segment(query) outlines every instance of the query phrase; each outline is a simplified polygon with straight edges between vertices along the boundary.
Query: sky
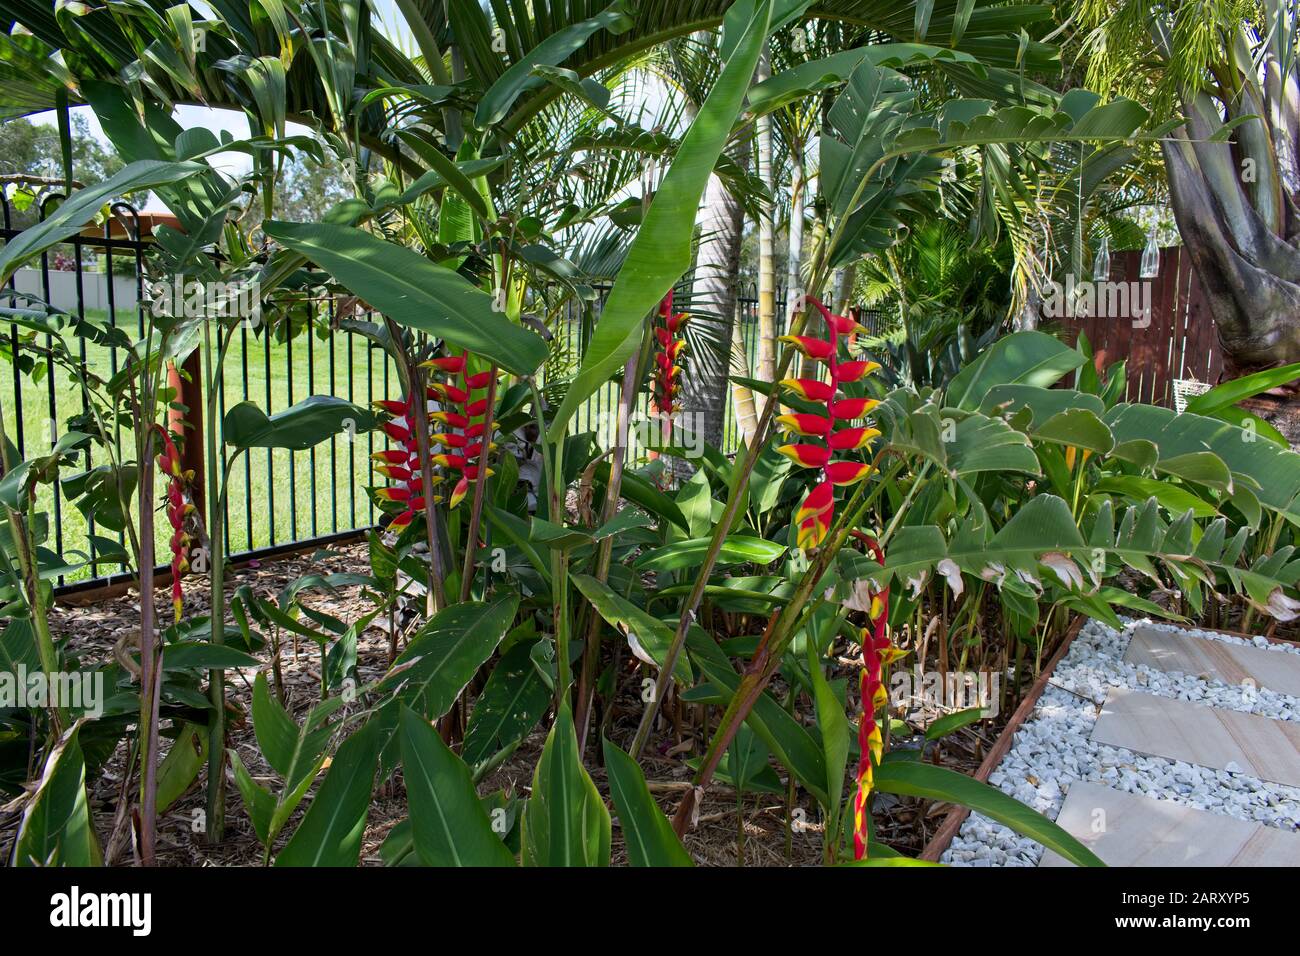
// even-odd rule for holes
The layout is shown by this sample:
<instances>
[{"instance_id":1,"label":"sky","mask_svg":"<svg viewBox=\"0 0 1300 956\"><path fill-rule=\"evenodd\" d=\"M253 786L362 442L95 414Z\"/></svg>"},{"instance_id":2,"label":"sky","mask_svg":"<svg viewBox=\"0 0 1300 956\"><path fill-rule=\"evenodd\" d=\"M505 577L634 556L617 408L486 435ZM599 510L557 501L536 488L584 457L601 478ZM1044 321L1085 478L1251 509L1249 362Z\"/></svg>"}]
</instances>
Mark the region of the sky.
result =
<instances>
[{"instance_id":1,"label":"sky","mask_svg":"<svg viewBox=\"0 0 1300 956\"><path fill-rule=\"evenodd\" d=\"M247 117L238 111L183 105L177 108L174 114L179 124L184 128L207 127L219 136L224 131L229 132L234 138L241 139L250 135ZM378 18L380 31L392 39L404 49L411 49L414 45L411 35L393 0L372 0L372 6ZM244 153L222 153L211 158L210 163L220 171L234 177L242 175L251 168L251 157ZM97 118L89 107L74 107L71 113L85 117L92 133L105 145L109 145ZM52 111L30 115L31 122L53 126L57 125L57 118ZM166 212L165 206L152 193L142 212ZM304 135L310 132L306 127L291 122L287 124L287 135ZM212 19L216 17L202 0L191 0L192 4Z\"/></svg>"},{"instance_id":2,"label":"sky","mask_svg":"<svg viewBox=\"0 0 1300 956\"><path fill-rule=\"evenodd\" d=\"M225 131L238 140L250 136L248 118L242 111L206 108L200 106L178 105L174 115L183 128L206 127L218 135ZM380 31L403 49L415 53L415 44L409 29L397 8L394 0L371 0ZM251 168L251 157L245 153L229 152L210 157L209 162L221 172L236 178L246 173ZM641 106L652 116L663 108L668 93L658 81L651 80L643 89ZM74 107L73 113L84 116L92 134L107 146L108 142L94 113L87 107ZM166 212L166 206L151 193L142 210L146 212ZM38 124L56 125L57 119L53 112L32 114L30 119ZM291 122L287 124L287 135L305 135L311 133L305 126ZM194 6L211 18L215 16L202 0L190 0ZM630 187L623 192L629 195L636 191Z\"/></svg>"}]
</instances>

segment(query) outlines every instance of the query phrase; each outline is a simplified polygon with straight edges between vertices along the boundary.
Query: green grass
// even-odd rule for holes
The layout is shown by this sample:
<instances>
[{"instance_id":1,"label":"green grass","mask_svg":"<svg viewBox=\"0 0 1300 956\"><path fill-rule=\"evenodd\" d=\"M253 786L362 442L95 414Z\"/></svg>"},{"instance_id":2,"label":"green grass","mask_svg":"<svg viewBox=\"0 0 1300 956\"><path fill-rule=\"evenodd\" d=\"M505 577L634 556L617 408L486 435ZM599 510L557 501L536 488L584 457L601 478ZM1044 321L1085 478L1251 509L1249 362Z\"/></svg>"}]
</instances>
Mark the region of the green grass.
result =
<instances>
[{"instance_id":1,"label":"green grass","mask_svg":"<svg viewBox=\"0 0 1300 956\"><path fill-rule=\"evenodd\" d=\"M387 446L382 432L358 436L353 444L343 435L303 452L253 450L232 471L228 509L228 542L233 554L372 525L376 517L364 488L377 479L370 470L370 453ZM272 414L312 394L330 394L366 405L375 398L400 397L399 379L384 355L359 337L340 332L326 339L301 335L290 343L269 346L250 329L235 336L224 372L224 408L247 398ZM36 456L67 429L68 418L83 411L82 397L72 375L56 367L52 380L20 376L23 457ZM39 489L37 509L51 516L47 545L73 564L91 557L88 522L74 505L47 485ZM579 411L572 426L575 431L595 431L598 448L612 447L615 435L619 386L613 381L598 391ZM0 408L10 440L19 441L13 365L0 361ZM85 345L85 365L105 377L115 371L112 353L101 346ZM102 563L95 568L84 565L66 576L68 584L121 570L119 566ZM633 468L649 460L635 427L630 435L629 463ZM728 393L724 451L735 451L735 425ZM170 529L160 519L156 543L160 563L165 561ZM648 401L642 393L632 421L648 421ZM127 459L133 457L131 435L124 430L118 439ZM118 310L118 325L138 322L134 311ZM69 478L88 466L83 460L60 475ZM745 341L753 363L756 346L748 333ZM92 456L91 467L105 462L102 450ZM117 538L100 527L98 535ZM88 309L88 318L105 317Z\"/></svg>"},{"instance_id":2,"label":"green grass","mask_svg":"<svg viewBox=\"0 0 1300 956\"><path fill-rule=\"evenodd\" d=\"M386 446L382 433L357 436L354 444L342 435L304 452L254 450L234 467L229 492L229 542L232 554L373 524L374 516L363 486L373 483L368 454ZM267 346L250 331L236 335L227 359L224 378L224 404L227 408L246 398L272 413L314 394L333 394L365 405L373 399L398 396L399 382L382 352L370 349L362 338L341 332L325 340L301 336L289 343ZM56 422L56 434L64 432L69 417L82 412L82 397L71 374L57 368L52 379L21 378L23 457L31 457L50 445L51 418ZM83 515L60 494L57 504L62 540L55 538L55 504L53 489L42 486L37 507L52 517L48 546L68 557L89 555L89 529ZM0 362L0 405L9 439L18 441L13 365ZM85 364L102 375L113 372L113 355L102 347L86 346ZM85 566L66 576L69 583L120 570L114 566L100 565L97 571ZM161 562L170 530L160 526L157 540ZM132 438L124 431L119 442L129 450ZM134 315L118 314L119 325L136 319ZM86 465L64 470L62 477L74 475ZM102 450L90 465L105 463ZM332 384L330 369L331 354L334 365Z\"/></svg>"}]
</instances>

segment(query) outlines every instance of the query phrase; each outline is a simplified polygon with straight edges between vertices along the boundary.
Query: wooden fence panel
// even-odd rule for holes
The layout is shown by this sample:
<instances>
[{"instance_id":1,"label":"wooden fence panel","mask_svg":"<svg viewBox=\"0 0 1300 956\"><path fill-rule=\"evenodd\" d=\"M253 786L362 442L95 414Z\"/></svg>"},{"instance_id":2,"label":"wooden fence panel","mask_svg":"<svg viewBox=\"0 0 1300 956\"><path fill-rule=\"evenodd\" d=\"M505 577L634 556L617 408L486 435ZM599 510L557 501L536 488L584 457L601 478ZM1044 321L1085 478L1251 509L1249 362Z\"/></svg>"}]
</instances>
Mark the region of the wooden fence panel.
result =
<instances>
[{"instance_id":1,"label":"wooden fence panel","mask_svg":"<svg viewBox=\"0 0 1300 956\"><path fill-rule=\"evenodd\" d=\"M1216 385L1224 369L1217 333L1190 260L1180 247L1162 248L1159 275L1148 280L1140 277L1141 251L1127 251L1112 255L1109 281L1133 283L1130 314L1112 316L1099 306L1086 315L1043 320L1043 329L1062 332L1067 341L1075 343L1081 331L1086 334L1093 347L1098 371L1118 361L1127 359L1127 401L1173 406L1173 381L1185 378ZM1149 293L1150 316L1143 316L1133 302L1142 303Z\"/></svg>"}]
</instances>

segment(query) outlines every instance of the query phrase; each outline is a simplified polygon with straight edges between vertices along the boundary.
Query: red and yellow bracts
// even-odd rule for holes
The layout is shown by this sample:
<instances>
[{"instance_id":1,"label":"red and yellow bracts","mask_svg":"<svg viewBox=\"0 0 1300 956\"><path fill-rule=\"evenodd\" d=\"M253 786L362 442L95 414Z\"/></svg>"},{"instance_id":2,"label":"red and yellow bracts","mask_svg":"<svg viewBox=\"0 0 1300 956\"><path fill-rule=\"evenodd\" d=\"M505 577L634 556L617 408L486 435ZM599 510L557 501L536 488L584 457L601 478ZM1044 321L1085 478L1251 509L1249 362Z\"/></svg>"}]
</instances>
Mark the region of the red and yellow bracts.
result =
<instances>
[{"instance_id":1,"label":"red and yellow bracts","mask_svg":"<svg viewBox=\"0 0 1300 956\"><path fill-rule=\"evenodd\" d=\"M678 363L686 344L681 334L689 317L688 313L672 313L673 294L671 289L660 303L658 320L654 328L656 347L654 358L655 365L652 386L652 397L655 409L663 415L672 416L676 410L682 370Z\"/></svg>"},{"instance_id":2,"label":"red and yellow bracts","mask_svg":"<svg viewBox=\"0 0 1300 956\"><path fill-rule=\"evenodd\" d=\"M453 509L463 500L482 463L486 432L488 452L497 447L490 439L488 400L486 396L493 371L469 374L467 355L433 358L420 366L446 378L428 383L424 398L438 402L440 409L426 413L433 429L430 439L431 463L456 480L448 500ZM414 416L417 412L412 397L403 401L383 400L374 405L394 416L381 427L396 447L373 454L377 470L393 482L375 493L382 500L397 502L406 506L389 526L389 530L400 533L425 508ZM445 474L434 475L434 484L443 482ZM443 502L443 496L434 496L434 503Z\"/></svg>"},{"instance_id":3,"label":"red and yellow bracts","mask_svg":"<svg viewBox=\"0 0 1300 956\"><path fill-rule=\"evenodd\" d=\"M880 763L883 747L883 737L875 716L887 704L888 694L883 681L883 667L905 655L905 651L891 645L887 630L889 592L887 587L882 593L873 595L869 611L870 625L862 630L863 669L860 673L860 697L862 709L859 730L860 757L857 772L854 802L854 860L866 859L868 850L867 803L874 782L874 766ZM883 550L875 539L855 530L853 535L866 544L880 564L884 564Z\"/></svg>"},{"instance_id":4,"label":"red and yellow bracts","mask_svg":"<svg viewBox=\"0 0 1300 956\"><path fill-rule=\"evenodd\" d=\"M432 460L456 480L448 500L450 508L454 508L464 499L472 482L477 479L480 467L485 467L485 455L497 447L491 440L495 423L490 421L493 409L488 408L487 394L494 374L492 370L469 374L467 354L437 358L424 363L423 367L447 376L445 380L432 382L428 388L428 395L439 402L441 408L429 416L441 428L431 436L431 444L440 446L442 451L432 455ZM489 467L486 475L495 473Z\"/></svg>"},{"instance_id":5,"label":"red and yellow bracts","mask_svg":"<svg viewBox=\"0 0 1300 956\"><path fill-rule=\"evenodd\" d=\"M404 400L379 400L374 403L376 407L393 416L380 427L395 446L371 455L376 464L374 469L389 479L391 484L374 492L378 500L394 502L404 506L387 528L394 533L402 532L417 515L425 511L426 503L422 490L421 470L415 426L416 402L412 394Z\"/></svg>"},{"instance_id":6,"label":"red and yellow bracts","mask_svg":"<svg viewBox=\"0 0 1300 956\"><path fill-rule=\"evenodd\" d=\"M171 559L171 594L175 621L179 623L183 613L183 595L182 576L190 570L190 548L194 538L189 532L190 518L197 512L190 495L190 486L194 479L194 472L183 470L180 453L170 432L155 425L162 439L163 449L156 458L157 468L168 478L166 514L173 533L170 540Z\"/></svg>"},{"instance_id":7,"label":"red and yellow bracts","mask_svg":"<svg viewBox=\"0 0 1300 956\"><path fill-rule=\"evenodd\" d=\"M809 378L790 378L781 383L788 391L807 401L822 404L826 413L790 413L779 416L777 420L785 430L802 439L777 449L799 465L819 470L821 478L801 503L795 515L797 545L809 550L821 544L829 530L834 513L834 487L855 484L870 474L871 466L863 462L834 457L836 453L854 452L866 448L880 433L875 428L854 424L869 414L879 403L873 399L840 397L839 385L856 382L880 368L877 363L868 361L839 361L839 339L862 328L853 318L835 315L819 301L809 295L806 300L819 309L826 327L826 338L789 335L781 338L807 357L828 366L829 381Z\"/></svg>"}]
</instances>

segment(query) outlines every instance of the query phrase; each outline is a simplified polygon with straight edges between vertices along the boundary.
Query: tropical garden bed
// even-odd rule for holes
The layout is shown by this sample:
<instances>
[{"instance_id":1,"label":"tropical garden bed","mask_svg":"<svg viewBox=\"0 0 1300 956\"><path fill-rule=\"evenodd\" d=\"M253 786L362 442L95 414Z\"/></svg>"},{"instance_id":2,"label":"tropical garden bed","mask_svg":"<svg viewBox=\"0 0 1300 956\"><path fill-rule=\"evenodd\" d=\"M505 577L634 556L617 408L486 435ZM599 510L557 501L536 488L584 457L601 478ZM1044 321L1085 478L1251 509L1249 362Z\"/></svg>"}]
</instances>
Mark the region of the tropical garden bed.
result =
<instances>
[{"instance_id":1,"label":"tropical garden bed","mask_svg":"<svg viewBox=\"0 0 1300 956\"><path fill-rule=\"evenodd\" d=\"M510 866L914 865L954 807L968 807L1078 866L1102 862L1078 837L981 778L1080 621L1123 629L1122 613L1283 635L1299 614L1300 459L1282 431L1241 404L1295 383L1289 336L1263 355L1226 287L1267 286L1284 312L1295 236L1276 163L1295 159L1245 106L1281 98L1272 132L1294 138L1293 101L1241 61L1195 66L1222 86L1192 97L1182 59L1208 48L1182 5L1154 35L1146 83L1130 89L1102 48L1088 63L1098 93L1064 82L1047 7L955 2L845 15L792 0L702 3L699 22L678 25L674 5L578 4L569 22L549 5L398 3L406 46L384 33L371 3L61 4L0 0L9 28L0 41L0 104L9 123L46 108L60 125L60 178L29 175L5 194L0 347L15 404L0 414L0 673L19 692L0 702L0 850L12 865ZM1050 323L1060 303L1142 328L1167 198L1204 284L1233 374L1178 409L1126 400L1131 367ZM233 490L242 486L247 547L280 500L312 495L328 449L330 482L345 473L356 536L275 561L232 545ZM140 297L127 315L18 289L18 272L70 262L80 289L88 248L133 258ZM93 114L120 167L89 185L74 177L71 109ZM1239 237L1216 192L1241 158L1277 175L1248 193L1262 224ZM1143 214L1152 221L1134 297L1112 317L1110 242L1141 245ZM755 217L759 279L753 328L734 318L744 214ZM282 195L288 167L331 172L340 193L313 207ZM179 122L190 102L243 111L248 135ZM1294 37L1256 30L1240 40L1290 78ZM774 210L787 196L790 280L777 317ZM125 593L78 600L56 585L114 570L127 576ZM366 355L366 388L335 386L336 337ZM247 340L263 341L265 399L249 392ZM1090 5L1080 20L1133 41L1126 17L1099 24ZM271 346L285 349L287 382L272 381ZM169 212L140 215L123 200L149 197ZM1212 256L1215 227L1243 251ZM792 179L774 182L776 136ZM305 349L309 395L293 390ZM890 314L864 326L868 297ZM328 391L310 357L328 352ZM1185 115L1165 123L1173 86ZM1207 26L1227 46L1236 22ZM228 378L242 361L242 401Z\"/></svg>"}]
</instances>

